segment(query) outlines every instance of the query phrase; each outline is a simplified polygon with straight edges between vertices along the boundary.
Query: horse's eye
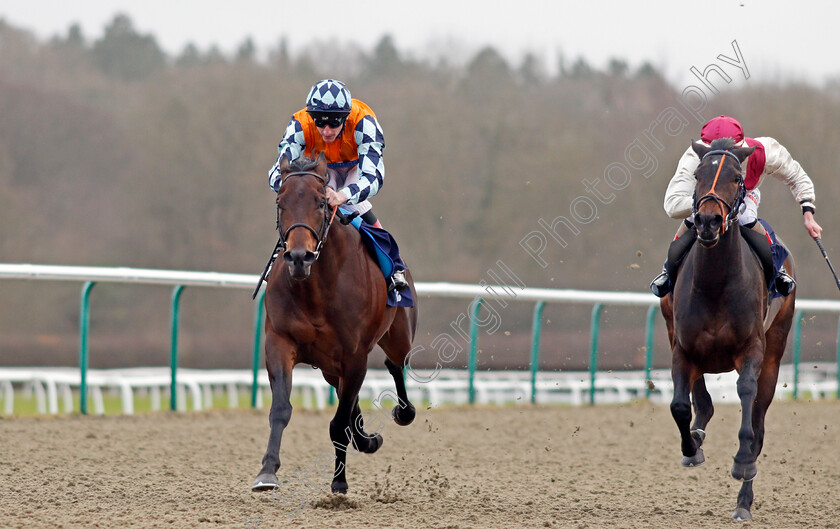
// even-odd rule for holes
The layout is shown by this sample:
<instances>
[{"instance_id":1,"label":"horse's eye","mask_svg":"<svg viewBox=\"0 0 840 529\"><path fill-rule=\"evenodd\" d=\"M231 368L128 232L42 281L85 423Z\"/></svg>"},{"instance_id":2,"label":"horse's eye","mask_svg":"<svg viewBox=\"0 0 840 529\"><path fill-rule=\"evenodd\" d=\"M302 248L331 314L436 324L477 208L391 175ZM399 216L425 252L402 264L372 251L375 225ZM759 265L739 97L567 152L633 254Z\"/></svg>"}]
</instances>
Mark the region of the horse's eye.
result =
<instances>
[{"instance_id":1,"label":"horse's eye","mask_svg":"<svg viewBox=\"0 0 840 529\"><path fill-rule=\"evenodd\" d=\"M326 205L326 204L325 200L320 200L318 204L318 208L320 209L324 209Z\"/></svg>"}]
</instances>

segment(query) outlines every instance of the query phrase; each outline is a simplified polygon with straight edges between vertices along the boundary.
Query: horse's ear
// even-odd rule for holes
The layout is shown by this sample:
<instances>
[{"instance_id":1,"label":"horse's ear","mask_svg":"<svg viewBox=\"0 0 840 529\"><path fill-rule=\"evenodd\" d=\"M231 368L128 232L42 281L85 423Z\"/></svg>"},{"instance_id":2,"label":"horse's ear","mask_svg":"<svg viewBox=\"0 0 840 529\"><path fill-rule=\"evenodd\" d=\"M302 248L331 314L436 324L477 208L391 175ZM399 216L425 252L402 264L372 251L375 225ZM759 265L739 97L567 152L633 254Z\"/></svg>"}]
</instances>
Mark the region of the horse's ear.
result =
<instances>
[{"instance_id":1,"label":"horse's ear","mask_svg":"<svg viewBox=\"0 0 840 529\"><path fill-rule=\"evenodd\" d=\"M280 163L279 167L279 171L281 175L286 173L290 171L290 162L288 157L287 156L283 156Z\"/></svg>"},{"instance_id":2,"label":"horse's ear","mask_svg":"<svg viewBox=\"0 0 840 529\"><path fill-rule=\"evenodd\" d=\"M732 149L731 152L737 156L740 162L742 162L757 148L754 146L750 147Z\"/></svg>"},{"instance_id":3,"label":"horse's ear","mask_svg":"<svg viewBox=\"0 0 840 529\"><path fill-rule=\"evenodd\" d=\"M315 172L323 176L327 175L326 174L327 167L327 163L325 155L322 151L318 156L316 160L316 164Z\"/></svg>"},{"instance_id":4,"label":"horse's ear","mask_svg":"<svg viewBox=\"0 0 840 529\"><path fill-rule=\"evenodd\" d=\"M710 147L703 144L703 143L692 140L691 146L693 150L701 160L711 149Z\"/></svg>"}]
</instances>

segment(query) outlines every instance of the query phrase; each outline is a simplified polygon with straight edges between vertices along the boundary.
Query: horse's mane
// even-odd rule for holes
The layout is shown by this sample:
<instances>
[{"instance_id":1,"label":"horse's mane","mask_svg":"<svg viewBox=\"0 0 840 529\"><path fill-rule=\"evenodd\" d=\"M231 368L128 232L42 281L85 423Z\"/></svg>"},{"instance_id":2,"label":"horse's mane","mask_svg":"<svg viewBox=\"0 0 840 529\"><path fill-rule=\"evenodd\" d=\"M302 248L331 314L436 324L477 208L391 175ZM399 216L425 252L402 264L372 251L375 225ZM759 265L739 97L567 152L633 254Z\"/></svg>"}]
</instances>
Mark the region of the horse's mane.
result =
<instances>
[{"instance_id":1,"label":"horse's mane","mask_svg":"<svg viewBox=\"0 0 840 529\"><path fill-rule=\"evenodd\" d=\"M723 137L725 138L720 138L713 141L710 146L712 150L730 150L736 146L734 139L729 137Z\"/></svg>"},{"instance_id":2,"label":"horse's mane","mask_svg":"<svg viewBox=\"0 0 840 529\"><path fill-rule=\"evenodd\" d=\"M301 156L301 157L290 163L290 170L297 172L306 172L314 170L318 164L318 160L305 156Z\"/></svg>"}]
</instances>

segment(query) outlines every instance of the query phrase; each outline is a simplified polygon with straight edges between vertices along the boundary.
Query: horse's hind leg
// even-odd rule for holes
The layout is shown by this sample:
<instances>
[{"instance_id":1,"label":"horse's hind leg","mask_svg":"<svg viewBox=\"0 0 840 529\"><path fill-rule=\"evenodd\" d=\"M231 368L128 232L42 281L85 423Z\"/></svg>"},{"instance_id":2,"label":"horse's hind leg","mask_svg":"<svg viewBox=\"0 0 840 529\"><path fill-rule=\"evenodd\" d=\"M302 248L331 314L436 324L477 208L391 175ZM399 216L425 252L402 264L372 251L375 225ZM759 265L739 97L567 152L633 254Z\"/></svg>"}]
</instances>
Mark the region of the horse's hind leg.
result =
<instances>
[{"instance_id":1,"label":"horse's hind leg","mask_svg":"<svg viewBox=\"0 0 840 529\"><path fill-rule=\"evenodd\" d=\"M758 377L761 366L762 354L753 352L747 354L742 363L737 383L737 390L741 404L742 413L741 424L738 435L739 441L739 449L735 456L731 472L733 478L744 481L751 481L757 473L756 460L756 455L753 450L756 437L753 426L754 412L757 408L756 399L758 392ZM754 349L759 346L753 346Z\"/></svg>"},{"instance_id":2,"label":"horse's hind leg","mask_svg":"<svg viewBox=\"0 0 840 529\"><path fill-rule=\"evenodd\" d=\"M268 444L262 463L262 467L252 486L252 490L259 491L273 489L279 486L276 473L280 466L279 451L283 432L289 421L292 413L292 407L290 401L290 395L292 387L292 378L293 356L291 352L291 348L283 347L276 335L268 333L266 337L266 363L272 394L272 400L269 414L270 432Z\"/></svg>"},{"instance_id":3,"label":"horse's hind leg","mask_svg":"<svg viewBox=\"0 0 840 529\"><path fill-rule=\"evenodd\" d=\"M753 491L753 481L747 481L743 482L739 491L737 507L731 516L737 521L750 521L752 518L750 510L752 505L754 496Z\"/></svg>"},{"instance_id":4,"label":"horse's hind leg","mask_svg":"<svg viewBox=\"0 0 840 529\"><path fill-rule=\"evenodd\" d=\"M351 428L353 435L354 442L359 451L370 454L374 453L383 445L383 438L378 432L370 433L365 432L364 427L364 421L357 396L356 402L351 413L350 422Z\"/></svg>"},{"instance_id":5,"label":"horse's hind leg","mask_svg":"<svg viewBox=\"0 0 840 529\"><path fill-rule=\"evenodd\" d=\"M394 420L397 424L404 426L410 424L416 416L415 408L408 399L403 369L407 364L407 358L410 352L416 324L416 308L398 308L394 320L389 330L378 343L386 354L385 364L395 383L397 394L397 403L392 412Z\"/></svg>"},{"instance_id":6,"label":"horse's hind leg","mask_svg":"<svg viewBox=\"0 0 840 529\"><path fill-rule=\"evenodd\" d=\"M360 361L350 369L346 370L339 383L337 392L339 400L337 409L334 417L330 423L330 436L335 449L335 470L331 488L332 492L345 494L349 488L346 479L346 454L354 445L354 438L351 427L351 418L358 403L358 394L366 373L366 354L356 354ZM355 446L361 449L360 444L366 443L366 439L356 439L357 443Z\"/></svg>"},{"instance_id":7,"label":"horse's hind leg","mask_svg":"<svg viewBox=\"0 0 840 529\"><path fill-rule=\"evenodd\" d=\"M705 430L707 425L713 416L714 410L712 399L706 387L704 378L701 374L695 382L692 389L693 405L695 416L690 432L692 436L697 444L699 450L706 436ZM703 458L701 450L700 458Z\"/></svg>"},{"instance_id":8,"label":"horse's hind leg","mask_svg":"<svg viewBox=\"0 0 840 529\"><path fill-rule=\"evenodd\" d=\"M397 403L392 412L393 419L398 425L405 426L410 424L414 419L416 415L415 408L408 399L404 376L402 369L387 358L384 363L394 380L397 393Z\"/></svg>"},{"instance_id":9,"label":"horse's hind leg","mask_svg":"<svg viewBox=\"0 0 840 529\"><path fill-rule=\"evenodd\" d=\"M677 425L681 437L682 465L689 467L701 465L704 461L703 451L700 447L702 441L697 434L693 435L690 428L691 418L690 389L698 377L696 369L687 362L679 348L674 349L672 364L672 377L674 384L674 392L670 408L673 417Z\"/></svg>"},{"instance_id":10,"label":"horse's hind leg","mask_svg":"<svg viewBox=\"0 0 840 529\"><path fill-rule=\"evenodd\" d=\"M753 457L757 460L763 447L765 428L765 419L766 413L773 399L778 375L780 353L775 352L768 339L768 348L763 366L757 382L757 394L752 415L752 424L754 435L752 446ZM752 485L753 481L745 481L742 485L737 498L737 507L731 516L738 521L752 520L751 509L754 497ZM785 333L781 343L781 352L783 352L787 334Z\"/></svg>"}]
</instances>

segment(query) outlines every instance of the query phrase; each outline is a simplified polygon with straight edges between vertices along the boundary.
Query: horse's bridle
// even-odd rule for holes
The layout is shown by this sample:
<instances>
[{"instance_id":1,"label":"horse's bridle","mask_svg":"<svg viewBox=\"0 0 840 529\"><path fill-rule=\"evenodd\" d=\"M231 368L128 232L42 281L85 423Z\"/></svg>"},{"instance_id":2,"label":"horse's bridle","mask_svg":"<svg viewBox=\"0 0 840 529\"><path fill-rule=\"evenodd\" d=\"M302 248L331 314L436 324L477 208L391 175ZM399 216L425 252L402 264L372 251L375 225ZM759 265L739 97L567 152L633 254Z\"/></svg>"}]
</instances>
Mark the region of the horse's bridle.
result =
<instances>
[{"instance_id":1,"label":"horse's bridle","mask_svg":"<svg viewBox=\"0 0 840 529\"><path fill-rule=\"evenodd\" d=\"M337 210L337 207L333 208L331 216L329 210L325 210L324 221L319 232L306 223L295 223L290 226L284 231L280 224L280 208L278 203L277 210L276 228L280 235L280 239L277 245L277 250L285 251L289 234L293 229L301 227L309 230L316 237L316 248L314 252L316 261L322 248ZM292 176L313 176L320 180L325 189L327 185L327 179L318 173L306 171L287 173L281 180L281 185Z\"/></svg>"},{"instance_id":2,"label":"horse's bridle","mask_svg":"<svg viewBox=\"0 0 840 529\"><path fill-rule=\"evenodd\" d=\"M722 234L726 232L727 227L738 217L740 208L746 193L746 189L743 177L739 171L738 185L739 189L737 195L732 204L727 203L723 198L718 195L715 189L726 155L733 157L740 168L741 162L735 154L727 150L713 150L703 155L703 161L707 156L718 155L722 156L713 182L710 190L699 199L695 199L692 209L692 213L696 214L703 203L711 200L715 201L720 208L722 216L725 213L724 206L730 210L725 217L725 221L722 225Z\"/></svg>"}]
</instances>

